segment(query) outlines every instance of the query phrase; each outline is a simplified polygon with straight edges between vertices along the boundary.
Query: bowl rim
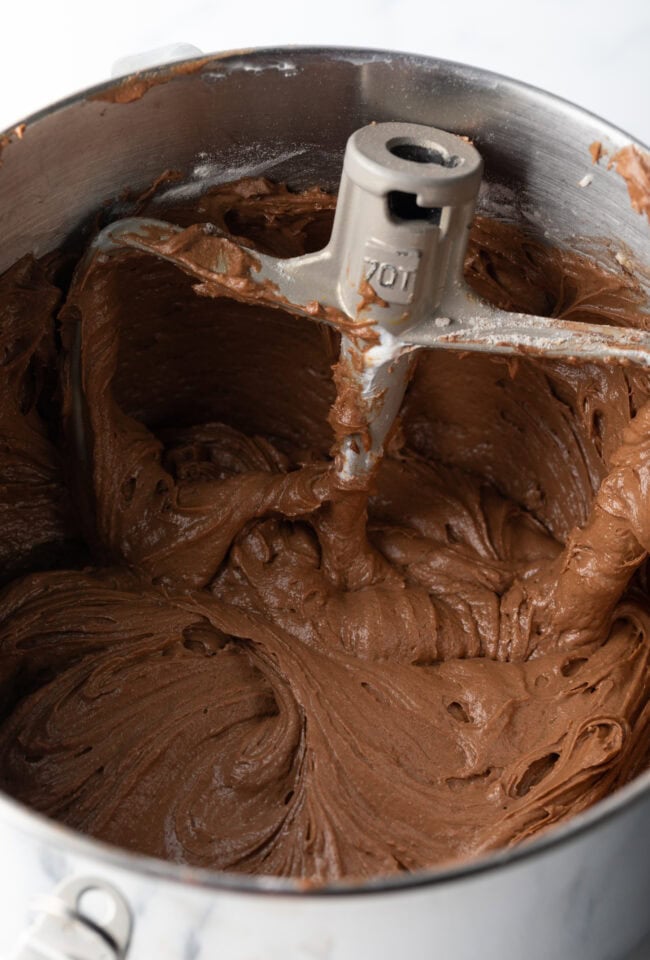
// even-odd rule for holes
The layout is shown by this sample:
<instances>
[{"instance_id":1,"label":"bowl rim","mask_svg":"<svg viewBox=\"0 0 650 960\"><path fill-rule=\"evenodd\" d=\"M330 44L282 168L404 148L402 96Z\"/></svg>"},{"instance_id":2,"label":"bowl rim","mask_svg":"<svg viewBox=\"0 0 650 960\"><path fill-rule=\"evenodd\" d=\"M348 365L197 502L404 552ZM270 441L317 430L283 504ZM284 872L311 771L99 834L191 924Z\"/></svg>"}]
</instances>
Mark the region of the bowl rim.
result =
<instances>
[{"instance_id":1,"label":"bowl rim","mask_svg":"<svg viewBox=\"0 0 650 960\"><path fill-rule=\"evenodd\" d=\"M0 137L12 142L17 129L24 124L27 129L34 123L86 100L102 100L104 94L121 85L128 77L136 77L140 80L155 79L153 86L184 78L189 74L209 72L212 66L221 66L233 72L243 67L243 61L250 68L249 61L260 60L259 69L278 67L278 60L287 68L291 68L290 58L306 61L311 58L326 58L358 65L375 62L391 62L398 59L421 67L442 68L449 74L456 75L464 81L489 80L518 91L525 91L534 99L562 107L567 112L592 120L613 140L635 145L644 150L650 150L650 146L634 135L610 122L594 112L559 95L504 74L457 61L405 51L371 47L359 47L307 45L296 44L283 46L267 46L213 52L190 58L171 61L117 76L74 92L18 120L0 132ZM10 146L11 142L4 142L3 150ZM264 60L272 61L264 66ZM117 103L113 106L129 106Z\"/></svg>"}]
</instances>

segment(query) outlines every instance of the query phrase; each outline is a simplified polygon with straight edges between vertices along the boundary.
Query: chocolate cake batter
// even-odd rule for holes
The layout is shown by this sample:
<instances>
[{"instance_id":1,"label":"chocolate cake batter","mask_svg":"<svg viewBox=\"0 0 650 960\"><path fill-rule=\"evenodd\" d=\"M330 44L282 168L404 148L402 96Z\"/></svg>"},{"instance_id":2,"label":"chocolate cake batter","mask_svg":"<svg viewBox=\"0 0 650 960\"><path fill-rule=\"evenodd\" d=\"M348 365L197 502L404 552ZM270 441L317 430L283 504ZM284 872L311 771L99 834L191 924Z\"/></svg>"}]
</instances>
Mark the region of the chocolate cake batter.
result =
<instances>
[{"instance_id":1,"label":"chocolate cake batter","mask_svg":"<svg viewBox=\"0 0 650 960\"><path fill-rule=\"evenodd\" d=\"M423 352L386 456L368 490L338 487L330 458L346 409L335 401L337 342L330 329L274 310L225 298L152 256L125 251L97 268L86 283L70 278L75 259L63 254L19 261L0 281L0 551L6 583L0 602L0 787L40 811L108 842L171 860L219 869L328 881L419 869L521 841L603 798L650 763L650 612L645 563L650 544L650 412L648 375L628 368ZM478 293L504 308L595 322L648 326L643 295L621 268L607 272L584 258L530 241L511 225L478 219L465 268ZM288 257L325 244L335 200L317 189L298 196L259 179L215 189L194 204L145 202L138 211L186 225L210 221L263 250ZM68 348L81 323L90 461L77 463L72 438Z\"/></svg>"}]
</instances>

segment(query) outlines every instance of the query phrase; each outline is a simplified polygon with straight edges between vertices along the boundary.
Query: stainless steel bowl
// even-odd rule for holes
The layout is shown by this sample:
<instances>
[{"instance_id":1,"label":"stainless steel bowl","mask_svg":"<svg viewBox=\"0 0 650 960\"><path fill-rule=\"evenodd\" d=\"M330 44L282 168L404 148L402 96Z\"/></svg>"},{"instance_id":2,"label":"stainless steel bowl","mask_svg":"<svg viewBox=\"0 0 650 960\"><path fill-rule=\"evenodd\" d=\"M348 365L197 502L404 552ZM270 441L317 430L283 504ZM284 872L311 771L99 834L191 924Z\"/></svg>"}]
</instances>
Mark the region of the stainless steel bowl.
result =
<instances>
[{"instance_id":1,"label":"stainless steel bowl","mask_svg":"<svg viewBox=\"0 0 650 960\"><path fill-rule=\"evenodd\" d=\"M351 132L370 121L403 120L429 124L471 136L485 159L487 176L481 203L484 210L523 222L557 243L576 244L576 238L615 238L613 252L641 265L650 261L649 224L631 209L624 181L603 166L592 167L587 147L599 139L611 152L635 140L572 104L515 81L455 63L380 51L287 48L212 56L143 73L139 97L128 102L110 102L111 83L85 92L29 118L21 140L14 134L3 151L0 169L0 270L28 251L43 255L87 224L97 207L126 188L146 187L165 167L182 170L189 190L244 175L265 174L297 186L337 186L344 143ZM310 892L291 880L234 876L183 867L131 854L84 837L0 795L0 956L36 957L35 937L59 939L59 957L110 958L123 954L131 960L213 960L353 960L390 958L472 960L478 957L538 960L623 960L650 930L650 776L649 772L600 804L533 842L452 869L436 870L353 887L340 885ZM80 890L111 883L104 891L132 922L132 935L105 922L89 923ZM34 899L58 890L32 914ZM578 186L588 172L594 176L590 186Z\"/></svg>"}]
</instances>

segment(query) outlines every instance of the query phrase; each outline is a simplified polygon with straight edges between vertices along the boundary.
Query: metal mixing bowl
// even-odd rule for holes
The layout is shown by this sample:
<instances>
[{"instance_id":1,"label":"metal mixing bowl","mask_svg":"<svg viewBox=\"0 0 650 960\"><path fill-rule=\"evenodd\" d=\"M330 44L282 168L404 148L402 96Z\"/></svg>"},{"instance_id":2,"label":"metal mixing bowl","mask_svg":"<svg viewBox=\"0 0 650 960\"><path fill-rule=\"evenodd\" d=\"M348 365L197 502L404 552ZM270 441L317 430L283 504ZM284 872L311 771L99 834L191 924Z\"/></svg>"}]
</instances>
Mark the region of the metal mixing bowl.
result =
<instances>
[{"instance_id":1,"label":"metal mixing bowl","mask_svg":"<svg viewBox=\"0 0 650 960\"><path fill-rule=\"evenodd\" d=\"M129 188L147 187L166 167L183 171L186 183L196 188L245 175L264 174L297 186L337 186L345 141L351 132L372 120L410 120L470 135L486 161L486 181L480 208L521 222L555 242L573 244L576 237L615 239L603 256L619 253L630 263L650 261L648 223L631 209L624 182L612 171L592 166L587 147L598 139L612 152L634 139L573 105L538 90L485 71L433 59L379 51L289 48L220 55L149 71L140 76L140 96L128 102L109 102L113 83L84 92L27 119L22 140L14 134L3 151L0 172L0 270L28 251L44 255L87 224L101 203ZM0 795L0 956L10 956L32 921L32 901L69 877L95 878L89 885L110 881L123 898L133 923L128 960L213 960L358 960L387 958L474 960L479 957L519 960L623 960L650 929L650 776L649 772L597 806L530 843L449 869L428 871L352 887L342 885L311 891L290 880L236 876L178 866L111 848L47 820ZM73 953L70 940L61 942L60 957L111 958L120 954L86 928L88 953ZM79 934L75 900L64 922L60 900L49 901L42 917L68 926L68 937ZM16 957L39 957L23 945ZM578 186L588 172L594 176L589 187Z\"/></svg>"}]
</instances>

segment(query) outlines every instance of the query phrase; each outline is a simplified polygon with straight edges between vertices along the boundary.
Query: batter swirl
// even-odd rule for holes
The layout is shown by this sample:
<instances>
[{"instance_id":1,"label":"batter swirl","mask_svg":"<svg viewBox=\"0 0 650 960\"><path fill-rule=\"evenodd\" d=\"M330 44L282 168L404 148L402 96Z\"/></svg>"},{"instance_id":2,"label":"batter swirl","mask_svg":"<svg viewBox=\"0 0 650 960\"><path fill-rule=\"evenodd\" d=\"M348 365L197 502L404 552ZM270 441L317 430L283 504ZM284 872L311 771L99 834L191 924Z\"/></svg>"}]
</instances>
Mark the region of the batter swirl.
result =
<instances>
[{"instance_id":1,"label":"batter swirl","mask_svg":"<svg viewBox=\"0 0 650 960\"><path fill-rule=\"evenodd\" d=\"M431 353L422 356L383 464L367 491L338 487L330 454L340 422L332 370L338 349L330 330L277 311L213 296L166 262L127 250L95 270L90 284L70 279L72 260L62 254L21 261L0 280L0 514L4 522L0 550L8 583L0 599L0 787L51 817L112 843L171 860L225 870L300 877L319 882L414 870L523 840L592 804L650 763L650 611L644 566L650 543L650 411L647 376L629 369ZM479 293L506 309L646 327L643 296L629 276L526 239L515 226L478 219L472 236L466 276ZM194 205L152 202L141 211L188 226L208 220L265 251L288 257L324 245L335 200L317 189L297 195L261 179L213 189ZM83 327L83 376L91 450L87 468L72 457L68 349L77 324Z\"/></svg>"}]
</instances>

